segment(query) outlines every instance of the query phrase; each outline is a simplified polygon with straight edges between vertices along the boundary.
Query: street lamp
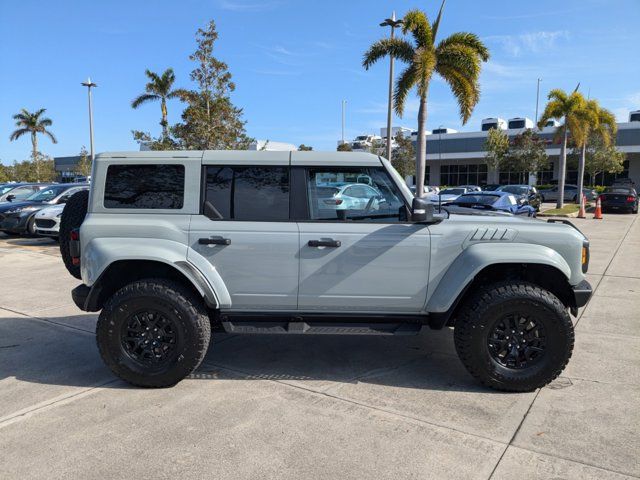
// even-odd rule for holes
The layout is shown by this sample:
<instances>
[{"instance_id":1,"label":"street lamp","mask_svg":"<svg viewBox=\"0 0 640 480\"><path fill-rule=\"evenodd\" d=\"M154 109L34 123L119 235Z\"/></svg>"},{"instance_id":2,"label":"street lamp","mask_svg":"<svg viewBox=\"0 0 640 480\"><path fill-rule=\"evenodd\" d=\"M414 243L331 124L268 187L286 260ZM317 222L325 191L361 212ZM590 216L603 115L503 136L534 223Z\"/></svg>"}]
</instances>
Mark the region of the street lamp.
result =
<instances>
[{"instance_id":1,"label":"street lamp","mask_svg":"<svg viewBox=\"0 0 640 480\"><path fill-rule=\"evenodd\" d=\"M90 151L91 161L93 164L94 158L94 146L93 125L92 106L92 102L91 87L97 87L97 84L93 83L89 77L88 77L86 82L82 82L81 85L88 87L88 95L89 117L90 141Z\"/></svg>"},{"instance_id":2,"label":"street lamp","mask_svg":"<svg viewBox=\"0 0 640 480\"><path fill-rule=\"evenodd\" d=\"M392 121L393 99L394 58L391 54L390 54L389 90L388 88L388 104L387 121L386 158L391 162L391 133ZM386 19L379 25L384 27L391 26L390 40L394 38L394 32L395 28L400 26L404 22L400 19L396 20L395 11L394 11L391 18Z\"/></svg>"}]
</instances>

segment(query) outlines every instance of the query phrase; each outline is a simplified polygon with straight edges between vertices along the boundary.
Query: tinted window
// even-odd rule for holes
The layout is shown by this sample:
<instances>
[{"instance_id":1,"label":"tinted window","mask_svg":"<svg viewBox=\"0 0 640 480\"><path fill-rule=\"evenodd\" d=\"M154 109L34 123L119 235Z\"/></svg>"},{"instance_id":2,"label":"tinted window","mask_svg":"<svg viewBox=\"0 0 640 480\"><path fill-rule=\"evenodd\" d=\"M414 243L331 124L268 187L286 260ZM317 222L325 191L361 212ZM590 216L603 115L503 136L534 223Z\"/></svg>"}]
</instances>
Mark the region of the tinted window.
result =
<instances>
[{"instance_id":1,"label":"tinted window","mask_svg":"<svg viewBox=\"0 0 640 480\"><path fill-rule=\"evenodd\" d=\"M525 126L525 121L523 120L515 120L509 122L508 127L510 129L515 129L524 128Z\"/></svg>"},{"instance_id":2,"label":"tinted window","mask_svg":"<svg viewBox=\"0 0 640 480\"><path fill-rule=\"evenodd\" d=\"M207 167L206 176L206 201L210 202L219 213L223 219L230 220L265 221L285 221L289 219L289 169L285 167L216 167Z\"/></svg>"},{"instance_id":3,"label":"tinted window","mask_svg":"<svg viewBox=\"0 0 640 480\"><path fill-rule=\"evenodd\" d=\"M400 208L404 206L400 192L385 170L381 168L365 168L324 168L310 169L308 173L308 195L310 215L311 220L344 220L374 222L396 222L400 220Z\"/></svg>"},{"instance_id":4,"label":"tinted window","mask_svg":"<svg viewBox=\"0 0 640 480\"><path fill-rule=\"evenodd\" d=\"M141 164L137 165L112 165L108 167L105 187L104 208L162 209L182 209L184 200L184 193L185 173L184 166L178 165Z\"/></svg>"},{"instance_id":5,"label":"tinted window","mask_svg":"<svg viewBox=\"0 0 640 480\"><path fill-rule=\"evenodd\" d=\"M487 205L491 205L501 198L497 195L487 195L483 194L479 195L473 194L466 194L457 198L453 203L460 204L464 204Z\"/></svg>"},{"instance_id":6,"label":"tinted window","mask_svg":"<svg viewBox=\"0 0 640 480\"><path fill-rule=\"evenodd\" d=\"M636 121L640 121L640 113L634 113L630 115L630 117L629 121L632 122Z\"/></svg>"}]
</instances>

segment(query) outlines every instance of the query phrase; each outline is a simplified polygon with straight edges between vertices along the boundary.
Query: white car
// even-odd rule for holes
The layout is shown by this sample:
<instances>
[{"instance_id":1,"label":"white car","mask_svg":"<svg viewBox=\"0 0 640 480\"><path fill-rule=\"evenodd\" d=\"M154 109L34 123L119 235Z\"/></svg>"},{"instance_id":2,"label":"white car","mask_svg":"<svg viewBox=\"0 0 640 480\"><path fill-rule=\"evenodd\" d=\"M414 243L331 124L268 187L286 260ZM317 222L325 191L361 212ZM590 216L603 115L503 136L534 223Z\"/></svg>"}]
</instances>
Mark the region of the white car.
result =
<instances>
[{"instance_id":1,"label":"white car","mask_svg":"<svg viewBox=\"0 0 640 480\"><path fill-rule=\"evenodd\" d=\"M450 188L446 188L441 190L436 194L430 194L426 196L429 201L436 204L440 202L443 203L450 202L457 199L461 195L468 193L467 188L459 187L454 187Z\"/></svg>"},{"instance_id":2,"label":"white car","mask_svg":"<svg viewBox=\"0 0 640 480\"><path fill-rule=\"evenodd\" d=\"M43 236L54 237L59 237L60 220L65 204L57 204L42 209L35 214L35 222L36 234Z\"/></svg>"}]
</instances>

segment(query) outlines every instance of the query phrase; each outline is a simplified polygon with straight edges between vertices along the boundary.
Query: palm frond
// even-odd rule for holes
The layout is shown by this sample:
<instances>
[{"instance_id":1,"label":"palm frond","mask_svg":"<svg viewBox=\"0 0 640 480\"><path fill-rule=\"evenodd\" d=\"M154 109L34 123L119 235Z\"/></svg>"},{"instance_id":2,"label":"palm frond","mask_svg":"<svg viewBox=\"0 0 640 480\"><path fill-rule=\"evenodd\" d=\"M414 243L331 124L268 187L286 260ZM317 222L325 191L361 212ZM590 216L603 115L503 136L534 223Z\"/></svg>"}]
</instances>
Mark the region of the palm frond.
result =
<instances>
[{"instance_id":1,"label":"palm frond","mask_svg":"<svg viewBox=\"0 0 640 480\"><path fill-rule=\"evenodd\" d=\"M411 33L418 47L431 47L433 44L433 34L431 26L425 13L420 10L416 9L410 11L404 16L402 30L403 34Z\"/></svg>"},{"instance_id":2,"label":"palm frond","mask_svg":"<svg viewBox=\"0 0 640 480\"><path fill-rule=\"evenodd\" d=\"M46 117L39 120L38 125L45 127L51 126L52 124L52 120L49 118Z\"/></svg>"},{"instance_id":3,"label":"palm frond","mask_svg":"<svg viewBox=\"0 0 640 480\"><path fill-rule=\"evenodd\" d=\"M22 128L15 130L10 136L10 141L12 141L16 140L22 136L31 133L31 130L27 128Z\"/></svg>"},{"instance_id":4,"label":"palm frond","mask_svg":"<svg viewBox=\"0 0 640 480\"><path fill-rule=\"evenodd\" d=\"M414 65L409 65L397 79L394 91L394 108L398 116L402 118L407 97L410 91L417 82L418 80L417 72Z\"/></svg>"},{"instance_id":5,"label":"palm frond","mask_svg":"<svg viewBox=\"0 0 640 480\"><path fill-rule=\"evenodd\" d=\"M388 38L379 40L370 46L363 56L363 67L367 70L376 62L386 56L392 55L404 62L409 63L412 61L414 53L414 47L407 41L400 38L396 38L392 39Z\"/></svg>"},{"instance_id":6,"label":"palm frond","mask_svg":"<svg viewBox=\"0 0 640 480\"><path fill-rule=\"evenodd\" d=\"M131 107L135 109L139 107L141 105L152 101L156 101L160 99L160 96L156 94L146 93L142 94L141 94L132 101L131 106Z\"/></svg>"},{"instance_id":7,"label":"palm frond","mask_svg":"<svg viewBox=\"0 0 640 480\"><path fill-rule=\"evenodd\" d=\"M438 72L449 85L457 101L463 125L468 121L475 106L479 100L480 96L480 91L478 83L466 77L459 71L452 67L440 66Z\"/></svg>"},{"instance_id":8,"label":"palm frond","mask_svg":"<svg viewBox=\"0 0 640 480\"><path fill-rule=\"evenodd\" d=\"M437 50L440 51L446 50L452 46L461 46L470 49L478 55L483 62L487 62L490 56L488 49L478 36L472 33L466 32L457 32L442 40L438 45Z\"/></svg>"},{"instance_id":9,"label":"palm frond","mask_svg":"<svg viewBox=\"0 0 640 480\"><path fill-rule=\"evenodd\" d=\"M437 58L437 64L436 71L440 65L452 68L457 70L465 76L475 81L480 75L481 68L480 59L474 50L469 47L455 44L436 50Z\"/></svg>"},{"instance_id":10,"label":"palm frond","mask_svg":"<svg viewBox=\"0 0 640 480\"><path fill-rule=\"evenodd\" d=\"M441 19L446 0L443 0L436 19L433 23L432 28L432 35L434 43L437 37L437 33Z\"/></svg>"},{"instance_id":11,"label":"palm frond","mask_svg":"<svg viewBox=\"0 0 640 480\"><path fill-rule=\"evenodd\" d=\"M47 136L49 137L52 142L52 143L57 144L57 139L53 133L47 130L43 130L42 134L43 133Z\"/></svg>"}]
</instances>

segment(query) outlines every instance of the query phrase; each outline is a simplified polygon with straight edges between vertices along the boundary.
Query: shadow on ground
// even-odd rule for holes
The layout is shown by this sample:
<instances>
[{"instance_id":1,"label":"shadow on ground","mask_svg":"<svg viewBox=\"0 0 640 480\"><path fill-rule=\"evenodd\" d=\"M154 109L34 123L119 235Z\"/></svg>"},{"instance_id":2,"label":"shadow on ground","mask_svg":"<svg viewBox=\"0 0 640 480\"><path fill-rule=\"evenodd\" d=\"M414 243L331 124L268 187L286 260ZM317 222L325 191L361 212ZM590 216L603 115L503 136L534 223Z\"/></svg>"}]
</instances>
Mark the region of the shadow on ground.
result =
<instances>
[{"instance_id":1,"label":"shadow on ground","mask_svg":"<svg viewBox=\"0 0 640 480\"><path fill-rule=\"evenodd\" d=\"M202 365L190 378L199 380L232 379L246 380L251 379L291 382L314 389L323 389L338 383L367 383L405 388L489 393L493 391L481 386L466 372L455 355L451 330L427 331L421 335L408 337L303 335L296 336L274 335L238 335L216 334ZM43 384L89 387L116 378L103 364L95 343L95 337L91 334L23 317L24 318L0 318L0 380L13 377L20 381ZM79 319L72 316L47 319L58 324L73 322ZM107 388L123 388L124 384L117 382Z\"/></svg>"}]
</instances>

